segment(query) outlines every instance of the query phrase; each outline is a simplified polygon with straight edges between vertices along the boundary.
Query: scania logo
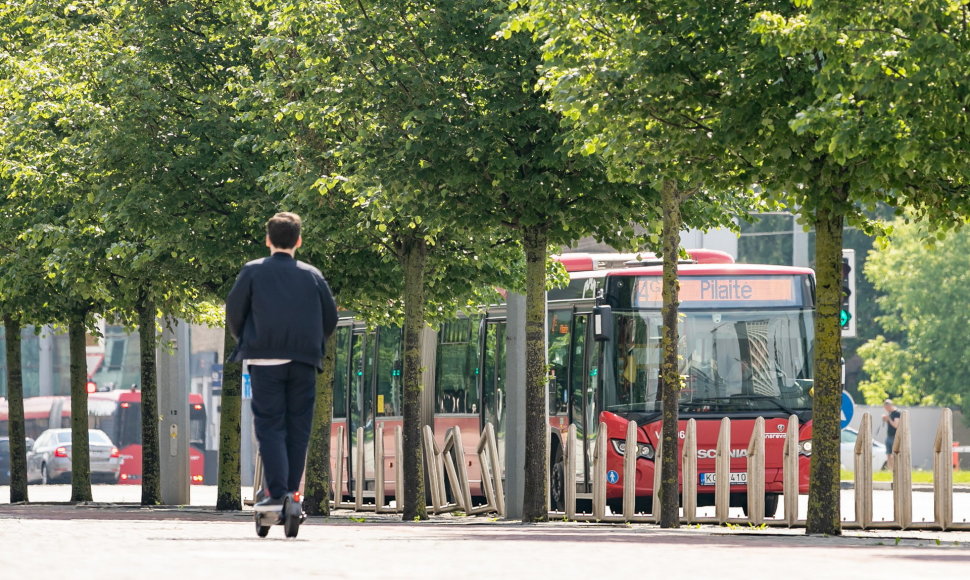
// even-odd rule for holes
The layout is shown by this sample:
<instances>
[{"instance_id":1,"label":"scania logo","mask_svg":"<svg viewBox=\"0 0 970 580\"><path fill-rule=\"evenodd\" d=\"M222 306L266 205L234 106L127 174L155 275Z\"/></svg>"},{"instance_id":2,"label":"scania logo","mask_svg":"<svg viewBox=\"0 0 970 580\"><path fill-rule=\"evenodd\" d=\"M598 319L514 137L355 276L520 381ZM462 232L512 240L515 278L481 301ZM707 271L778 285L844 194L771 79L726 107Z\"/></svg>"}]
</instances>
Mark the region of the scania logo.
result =
<instances>
[{"instance_id":1,"label":"scania logo","mask_svg":"<svg viewBox=\"0 0 970 580\"><path fill-rule=\"evenodd\" d=\"M779 423L776 427L777 431L780 432L784 432L785 428L785 424L781 423Z\"/></svg>"},{"instance_id":2,"label":"scania logo","mask_svg":"<svg viewBox=\"0 0 970 580\"><path fill-rule=\"evenodd\" d=\"M697 456L700 459L715 459L717 455L716 449L698 449ZM747 457L747 449L732 449L730 452L730 457L735 458L742 458Z\"/></svg>"}]
</instances>

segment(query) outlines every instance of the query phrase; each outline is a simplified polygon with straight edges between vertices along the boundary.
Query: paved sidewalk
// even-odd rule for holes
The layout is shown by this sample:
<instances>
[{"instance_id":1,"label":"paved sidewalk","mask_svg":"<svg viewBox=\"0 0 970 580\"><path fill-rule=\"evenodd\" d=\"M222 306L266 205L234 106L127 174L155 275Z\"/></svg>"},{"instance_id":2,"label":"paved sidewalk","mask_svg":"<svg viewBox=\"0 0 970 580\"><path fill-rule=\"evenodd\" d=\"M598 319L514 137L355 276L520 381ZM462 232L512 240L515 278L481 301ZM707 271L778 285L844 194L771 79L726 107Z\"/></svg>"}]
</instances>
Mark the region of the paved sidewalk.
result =
<instances>
[{"instance_id":1,"label":"paved sidewalk","mask_svg":"<svg viewBox=\"0 0 970 580\"><path fill-rule=\"evenodd\" d=\"M399 516L337 511L330 518L312 517L303 525L297 539L285 540L281 526L273 526L267 539L256 538L251 511L220 512L204 507L143 508L130 505L0 504L0 572L6 578L208 578L413 578L417 579L612 578L665 574L673 578L699 577L712 578L751 574L800 578L922 578L966 578L970 563L970 532L846 531L842 537L806 536L803 530L700 526L666 530L653 525L592 524L557 522L530 524L485 517L435 516L428 522L401 522Z\"/></svg>"}]
</instances>

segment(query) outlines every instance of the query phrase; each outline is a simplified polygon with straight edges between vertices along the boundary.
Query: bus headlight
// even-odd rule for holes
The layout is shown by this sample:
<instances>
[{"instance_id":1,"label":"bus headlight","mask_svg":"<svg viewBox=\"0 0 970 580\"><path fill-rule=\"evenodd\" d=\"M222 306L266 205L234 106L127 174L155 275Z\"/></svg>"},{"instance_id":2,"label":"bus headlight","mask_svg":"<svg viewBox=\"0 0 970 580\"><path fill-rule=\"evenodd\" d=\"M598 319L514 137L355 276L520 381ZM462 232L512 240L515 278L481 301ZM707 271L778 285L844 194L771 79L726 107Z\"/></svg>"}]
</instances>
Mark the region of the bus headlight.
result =
<instances>
[{"instance_id":1,"label":"bus headlight","mask_svg":"<svg viewBox=\"0 0 970 580\"><path fill-rule=\"evenodd\" d=\"M808 456L812 456L812 440L810 439L799 441L798 447L798 451L800 455Z\"/></svg>"},{"instance_id":2,"label":"bus headlight","mask_svg":"<svg viewBox=\"0 0 970 580\"><path fill-rule=\"evenodd\" d=\"M647 443L637 443L637 458L654 459L655 453L653 446ZM624 456L626 451L626 441L623 439L611 439L610 441L615 452L620 456Z\"/></svg>"}]
</instances>

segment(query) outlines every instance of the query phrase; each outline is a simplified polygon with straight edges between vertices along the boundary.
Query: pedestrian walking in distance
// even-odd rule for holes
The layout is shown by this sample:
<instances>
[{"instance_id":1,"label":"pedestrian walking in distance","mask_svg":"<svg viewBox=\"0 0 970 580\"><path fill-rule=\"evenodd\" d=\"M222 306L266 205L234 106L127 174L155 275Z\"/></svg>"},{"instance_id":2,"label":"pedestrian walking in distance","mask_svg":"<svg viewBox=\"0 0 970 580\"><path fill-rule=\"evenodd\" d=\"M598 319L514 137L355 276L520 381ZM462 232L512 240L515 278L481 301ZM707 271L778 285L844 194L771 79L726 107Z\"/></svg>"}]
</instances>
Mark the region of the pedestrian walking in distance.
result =
<instances>
[{"instance_id":1,"label":"pedestrian walking in distance","mask_svg":"<svg viewBox=\"0 0 970 580\"><path fill-rule=\"evenodd\" d=\"M295 251L302 246L302 219L294 213L284 212L273 216L266 224L266 243L271 256L249 262L242 268L226 300L227 327L238 344L228 360L247 363L252 387L252 406L255 432L265 473L266 497L254 506L257 511L280 510L285 496L298 491L303 474L313 417L316 374L322 370L322 360L328 337L333 333L337 322L336 305L327 281L316 267L295 259Z\"/></svg>"}]
</instances>

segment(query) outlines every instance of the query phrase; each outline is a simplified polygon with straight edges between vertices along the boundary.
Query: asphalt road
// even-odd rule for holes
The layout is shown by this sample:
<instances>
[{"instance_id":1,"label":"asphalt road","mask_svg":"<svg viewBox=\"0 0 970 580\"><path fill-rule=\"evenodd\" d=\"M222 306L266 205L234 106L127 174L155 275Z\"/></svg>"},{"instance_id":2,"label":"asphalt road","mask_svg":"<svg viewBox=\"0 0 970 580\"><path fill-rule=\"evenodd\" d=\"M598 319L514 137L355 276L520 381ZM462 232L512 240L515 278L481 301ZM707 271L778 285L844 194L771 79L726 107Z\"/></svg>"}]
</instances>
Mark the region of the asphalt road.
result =
<instances>
[{"instance_id":1,"label":"asphalt road","mask_svg":"<svg viewBox=\"0 0 970 580\"><path fill-rule=\"evenodd\" d=\"M275 526L266 539L257 539L250 510L226 513L214 511L215 487L199 486L192 488L192 507L138 508L139 487L94 486L96 504L69 505L69 486L30 486L31 504L9 505L9 488L0 488L0 574L5 578L253 578L264 576L276 579L311 577L449 579L482 578L615 578L662 574L672 578L730 578L753 574L797 578L966 578L970 557L970 532L906 531L844 531L841 537L807 536L802 529L756 529L744 526L684 526L673 531L646 524L592 524L557 522L529 524L486 517L434 516L428 522L401 522L399 516L338 511L330 518L310 517L296 539L285 539L282 528ZM955 494L970 501L970 493Z\"/></svg>"},{"instance_id":2,"label":"asphalt road","mask_svg":"<svg viewBox=\"0 0 970 580\"><path fill-rule=\"evenodd\" d=\"M93 500L97 503L140 504L140 486L118 485L92 485ZM30 485L28 491L29 498L32 502L47 503L66 502L70 501L71 491L69 485ZM913 522L934 521L933 494L929 491L915 491L913 497ZM876 489L873 496L874 521L893 521L893 495L890 489ZM216 502L216 486L191 486L190 491L190 506L213 507ZM970 521L970 494L964 490L954 494L954 521L960 522ZM843 490L841 494L841 512L843 520L853 520L855 516L854 494L853 490ZM807 511L807 495L799 498L799 517L804 518ZM0 485L0 504L9 503L9 487ZM699 509L698 515L702 517L711 517L715 516L713 507ZM731 508L731 518L743 518L743 513L740 508ZM243 498L252 498L251 488L243 488ZM784 502L780 501L777 516L784 514Z\"/></svg>"},{"instance_id":3,"label":"asphalt road","mask_svg":"<svg viewBox=\"0 0 970 580\"><path fill-rule=\"evenodd\" d=\"M840 537L806 536L802 530L758 530L735 527L698 526L667 530L651 525L616 525L566 523L526 524L476 517L435 516L429 522L405 523L392 516L339 513L331 518L309 518L296 539L284 539L281 527L274 527L266 539L257 538L249 512L218 513L206 508L156 509L96 505L80 506L57 504L19 505L0 504L0 570L5 578L176 578L380 578L385 579L604 578L656 576L675 578L729 578L751 575L796 578L965 578L970 560L970 532L881 532L847 533Z\"/></svg>"}]
</instances>

